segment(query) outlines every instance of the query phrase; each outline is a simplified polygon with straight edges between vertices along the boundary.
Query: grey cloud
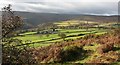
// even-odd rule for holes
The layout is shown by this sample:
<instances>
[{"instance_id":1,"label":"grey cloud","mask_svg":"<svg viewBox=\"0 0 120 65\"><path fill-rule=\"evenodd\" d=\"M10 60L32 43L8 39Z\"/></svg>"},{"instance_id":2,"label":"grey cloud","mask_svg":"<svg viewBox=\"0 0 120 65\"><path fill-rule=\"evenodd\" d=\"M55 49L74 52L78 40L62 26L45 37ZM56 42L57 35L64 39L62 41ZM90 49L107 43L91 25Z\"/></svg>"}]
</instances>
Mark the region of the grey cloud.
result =
<instances>
[{"instance_id":1,"label":"grey cloud","mask_svg":"<svg viewBox=\"0 0 120 65\"><path fill-rule=\"evenodd\" d=\"M75 14L98 14L102 15L107 14L111 15L112 14L118 14L118 3L116 2L16 2L18 3L13 3L13 10L20 11L25 11L34 12L49 13L60 13Z\"/></svg>"}]
</instances>

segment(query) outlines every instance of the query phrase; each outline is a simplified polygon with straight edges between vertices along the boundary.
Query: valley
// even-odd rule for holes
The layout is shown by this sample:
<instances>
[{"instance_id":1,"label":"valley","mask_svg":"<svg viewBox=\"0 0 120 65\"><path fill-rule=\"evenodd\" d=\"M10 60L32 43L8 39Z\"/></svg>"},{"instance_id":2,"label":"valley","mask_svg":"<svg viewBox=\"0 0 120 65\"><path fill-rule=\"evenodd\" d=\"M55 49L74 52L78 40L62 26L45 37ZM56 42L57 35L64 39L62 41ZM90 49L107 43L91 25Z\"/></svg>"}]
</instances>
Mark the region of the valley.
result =
<instances>
[{"instance_id":1,"label":"valley","mask_svg":"<svg viewBox=\"0 0 120 65\"><path fill-rule=\"evenodd\" d=\"M32 63L39 64L44 63L61 64L61 63L66 65L67 64L78 63L83 64L85 63L90 64L95 63L93 64L106 63L110 63L114 65L115 64L120 64L120 24L117 19L117 16L104 16L86 15L60 14L56 14L34 13L27 12L23 13L20 15L24 17L22 25L20 22L20 28L14 29L16 30L11 31L11 28L10 28L10 32L8 31L9 34L5 35L6 36L2 39L3 43L3 59L6 60L2 63L10 62L17 63ZM9 26L13 27L13 25L8 25L5 27L11 27ZM9 30L8 28L4 28L7 30Z\"/></svg>"}]
</instances>

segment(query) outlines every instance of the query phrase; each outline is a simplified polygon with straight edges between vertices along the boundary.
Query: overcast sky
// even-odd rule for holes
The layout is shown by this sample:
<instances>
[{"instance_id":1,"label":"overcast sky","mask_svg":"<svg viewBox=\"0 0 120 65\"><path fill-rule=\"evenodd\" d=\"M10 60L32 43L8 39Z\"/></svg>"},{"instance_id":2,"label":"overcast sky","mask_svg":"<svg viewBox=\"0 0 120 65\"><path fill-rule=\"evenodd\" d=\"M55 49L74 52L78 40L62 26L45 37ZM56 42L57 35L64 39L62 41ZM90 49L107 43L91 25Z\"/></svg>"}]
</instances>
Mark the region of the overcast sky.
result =
<instances>
[{"instance_id":1,"label":"overcast sky","mask_svg":"<svg viewBox=\"0 0 120 65\"><path fill-rule=\"evenodd\" d=\"M60 13L75 14L86 14L101 15L117 15L118 13L118 1L120 0L0 0L0 8L2 8L2 7L7 5L8 4L12 4L12 6L13 10L17 11L21 11L34 12L49 13Z\"/></svg>"}]
</instances>

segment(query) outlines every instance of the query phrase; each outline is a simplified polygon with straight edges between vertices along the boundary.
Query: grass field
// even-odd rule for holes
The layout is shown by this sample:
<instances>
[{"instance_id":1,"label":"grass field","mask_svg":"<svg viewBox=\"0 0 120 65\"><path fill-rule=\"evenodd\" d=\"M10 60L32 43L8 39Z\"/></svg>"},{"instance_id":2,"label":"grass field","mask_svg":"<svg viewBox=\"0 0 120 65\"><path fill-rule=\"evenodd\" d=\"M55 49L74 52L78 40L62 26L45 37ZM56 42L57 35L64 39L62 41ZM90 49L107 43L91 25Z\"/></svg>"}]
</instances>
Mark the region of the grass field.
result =
<instances>
[{"instance_id":1,"label":"grass field","mask_svg":"<svg viewBox=\"0 0 120 65\"><path fill-rule=\"evenodd\" d=\"M49 36L45 36L47 35L45 34L40 35L42 34L36 34L36 32L26 32L21 34L19 34L23 36L18 36L14 37L14 39L18 39L22 40L23 43L27 42L25 41L29 41L33 42L35 47L43 46L47 46L51 44L48 43L51 43L63 41L64 40L57 35L59 34L49 34ZM100 35L98 34L102 34L106 33L105 30L101 30L103 29L99 30L94 28L90 28L92 29L89 29L87 32L86 29L58 29L59 33L61 32L66 34L67 38L64 39L66 40L73 39L73 40L77 39L81 37L83 37L87 34L93 34L94 33ZM79 36L77 35L82 34L84 35ZM30 44L30 46L33 46L33 44Z\"/></svg>"},{"instance_id":2,"label":"grass field","mask_svg":"<svg viewBox=\"0 0 120 65\"><path fill-rule=\"evenodd\" d=\"M28 32L19 34L20 35L31 35L36 33L38 32Z\"/></svg>"},{"instance_id":3,"label":"grass field","mask_svg":"<svg viewBox=\"0 0 120 65\"><path fill-rule=\"evenodd\" d=\"M58 26L66 26L75 25L79 24L79 22L74 20L70 20L72 21L65 21L53 23L56 24Z\"/></svg>"}]
</instances>

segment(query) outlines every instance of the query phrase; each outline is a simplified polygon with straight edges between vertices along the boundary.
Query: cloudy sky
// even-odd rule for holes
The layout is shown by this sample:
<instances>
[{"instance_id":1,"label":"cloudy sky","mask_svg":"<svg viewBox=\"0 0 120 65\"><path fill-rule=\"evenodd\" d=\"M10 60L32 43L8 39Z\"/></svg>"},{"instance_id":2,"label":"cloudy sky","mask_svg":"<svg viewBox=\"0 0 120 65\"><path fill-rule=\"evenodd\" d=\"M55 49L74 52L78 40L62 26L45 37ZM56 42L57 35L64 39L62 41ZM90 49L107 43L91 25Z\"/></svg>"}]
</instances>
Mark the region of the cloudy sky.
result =
<instances>
[{"instance_id":1,"label":"cloudy sky","mask_svg":"<svg viewBox=\"0 0 120 65\"><path fill-rule=\"evenodd\" d=\"M118 13L118 4L119 0L0 0L0 8L9 4L13 4L12 5L13 10L17 11L21 11L34 12L49 13L59 13L74 14L87 14L102 15L117 15Z\"/></svg>"}]
</instances>

